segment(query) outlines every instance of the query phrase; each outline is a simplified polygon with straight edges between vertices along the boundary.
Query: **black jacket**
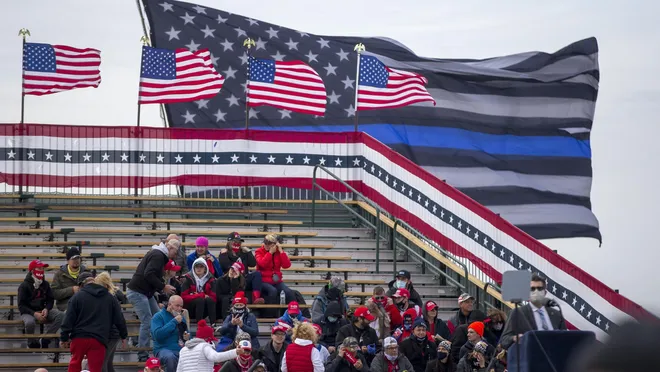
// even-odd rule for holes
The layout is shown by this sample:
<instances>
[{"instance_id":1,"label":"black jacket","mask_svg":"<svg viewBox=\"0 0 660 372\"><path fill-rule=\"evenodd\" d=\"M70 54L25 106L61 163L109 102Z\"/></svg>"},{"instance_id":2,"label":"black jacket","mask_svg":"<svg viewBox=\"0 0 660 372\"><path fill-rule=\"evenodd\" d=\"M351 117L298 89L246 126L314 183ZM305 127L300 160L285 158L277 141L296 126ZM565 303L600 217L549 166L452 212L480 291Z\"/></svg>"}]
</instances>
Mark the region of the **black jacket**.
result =
<instances>
[{"instance_id":1,"label":"black jacket","mask_svg":"<svg viewBox=\"0 0 660 372\"><path fill-rule=\"evenodd\" d=\"M245 290L245 280L240 278L241 277L232 279L228 275L224 275L216 280L216 293L218 294L218 298L219 302L222 297L228 296L230 301L231 301L237 292Z\"/></svg>"},{"instance_id":2,"label":"black jacket","mask_svg":"<svg viewBox=\"0 0 660 372\"><path fill-rule=\"evenodd\" d=\"M455 329L450 340L451 344L450 357L455 366L458 364L460 360L459 356L461 348L467 341L467 329L468 325L465 324L460 326Z\"/></svg>"},{"instance_id":3,"label":"black jacket","mask_svg":"<svg viewBox=\"0 0 660 372\"><path fill-rule=\"evenodd\" d=\"M249 271L249 267L256 267L256 259L252 251L244 252L243 250L239 250L238 254L236 256L231 249L228 249L228 252L217 256L221 267L224 273L228 272L232 264L240 258L242 263L245 268L244 275L247 275Z\"/></svg>"},{"instance_id":4,"label":"black jacket","mask_svg":"<svg viewBox=\"0 0 660 372\"><path fill-rule=\"evenodd\" d=\"M49 312L54 306L54 297L50 286L48 282L44 280L38 288L34 289L34 280L31 273L29 271L24 281L19 286L17 296L19 311L21 315L26 314L32 315L36 312L42 311L45 307Z\"/></svg>"},{"instance_id":5,"label":"black jacket","mask_svg":"<svg viewBox=\"0 0 660 372\"><path fill-rule=\"evenodd\" d=\"M426 338L421 342L418 341L414 335L400 342L399 348L400 352L407 357L413 366L415 371L426 371L427 362L437 359L437 351L436 344L430 341Z\"/></svg>"},{"instance_id":6,"label":"black jacket","mask_svg":"<svg viewBox=\"0 0 660 372\"><path fill-rule=\"evenodd\" d=\"M456 328L462 325L468 325L476 321L482 321L482 322L486 319L486 315L481 311L477 309L473 310L466 316L462 313L460 309L447 321L447 325L452 333L453 334Z\"/></svg>"},{"instance_id":7,"label":"black jacket","mask_svg":"<svg viewBox=\"0 0 660 372\"><path fill-rule=\"evenodd\" d=\"M379 340L376 331L370 327L366 327L363 329L359 329L352 323L341 327L337 332L334 346L338 348L346 337L353 337L357 339L360 347L371 345L376 345L376 354L383 348L379 344ZM365 355L365 359L370 365L375 355Z\"/></svg>"},{"instance_id":8,"label":"black jacket","mask_svg":"<svg viewBox=\"0 0 660 372\"><path fill-rule=\"evenodd\" d=\"M474 346L472 343L468 341L461 348L459 354L459 361L466 355L474 350ZM495 348L491 345L489 344L485 355L486 355L488 361L494 354L495 350ZM481 339L485 342L488 342L484 339Z\"/></svg>"},{"instance_id":9,"label":"black jacket","mask_svg":"<svg viewBox=\"0 0 660 372\"><path fill-rule=\"evenodd\" d=\"M363 366L361 370L356 369L347 361L343 358L338 358L338 352L332 353L328 359L325 365L325 372L369 372L370 370L369 365L364 355L359 351L356 354L356 358L360 360Z\"/></svg>"},{"instance_id":10,"label":"black jacket","mask_svg":"<svg viewBox=\"0 0 660 372\"><path fill-rule=\"evenodd\" d=\"M410 292L410 296L409 301L417 305L421 308L423 307L423 303L421 297L418 292L414 289L412 282L410 282L406 287L406 289ZM389 288L386 294L386 295L390 297L396 292L397 288L394 287L396 280L393 280L388 283L388 288Z\"/></svg>"},{"instance_id":11,"label":"black jacket","mask_svg":"<svg viewBox=\"0 0 660 372\"><path fill-rule=\"evenodd\" d=\"M436 360L429 361L426 368L425 372L453 372L457 369L451 360L452 359L448 359L447 363L443 364L438 359L434 359Z\"/></svg>"},{"instance_id":12,"label":"black jacket","mask_svg":"<svg viewBox=\"0 0 660 372\"><path fill-rule=\"evenodd\" d=\"M266 371L280 371L283 357L287 347L288 347L288 343L284 342L281 350L277 357L272 348L272 341L268 341L259 351L260 352L258 358L261 359L266 366Z\"/></svg>"},{"instance_id":13,"label":"black jacket","mask_svg":"<svg viewBox=\"0 0 660 372\"><path fill-rule=\"evenodd\" d=\"M500 343L503 348L507 349L514 344L513 337L518 334L524 334L529 331L533 330L537 330L536 322L531 304L526 304L515 309L511 312L505 325L500 339ZM566 330L567 328L565 321L561 313L557 310L550 307L544 307L548 321L550 321L554 330Z\"/></svg>"},{"instance_id":14,"label":"black jacket","mask_svg":"<svg viewBox=\"0 0 660 372\"><path fill-rule=\"evenodd\" d=\"M147 253L140 262L136 270L127 286L130 289L149 297L153 296L156 292L164 290L165 285L163 278L164 268L169 259L167 255L157 248L154 248Z\"/></svg>"},{"instance_id":15,"label":"black jacket","mask_svg":"<svg viewBox=\"0 0 660 372\"><path fill-rule=\"evenodd\" d=\"M107 345L113 325L118 328L120 338L125 339L128 335L125 320L119 303L115 297L109 293L105 287L92 283L86 285L70 299L65 318L61 328L61 341L65 342L75 338L94 338L104 345Z\"/></svg>"},{"instance_id":16,"label":"black jacket","mask_svg":"<svg viewBox=\"0 0 660 372\"><path fill-rule=\"evenodd\" d=\"M343 316L339 317L335 323L328 321L328 316L337 314L341 314L341 305L337 302L332 302L327 305L324 318L319 324L322 330L322 335L320 339L319 338L319 343L326 347L331 346L335 346L335 342L338 331L340 328L350 323Z\"/></svg>"}]
</instances>

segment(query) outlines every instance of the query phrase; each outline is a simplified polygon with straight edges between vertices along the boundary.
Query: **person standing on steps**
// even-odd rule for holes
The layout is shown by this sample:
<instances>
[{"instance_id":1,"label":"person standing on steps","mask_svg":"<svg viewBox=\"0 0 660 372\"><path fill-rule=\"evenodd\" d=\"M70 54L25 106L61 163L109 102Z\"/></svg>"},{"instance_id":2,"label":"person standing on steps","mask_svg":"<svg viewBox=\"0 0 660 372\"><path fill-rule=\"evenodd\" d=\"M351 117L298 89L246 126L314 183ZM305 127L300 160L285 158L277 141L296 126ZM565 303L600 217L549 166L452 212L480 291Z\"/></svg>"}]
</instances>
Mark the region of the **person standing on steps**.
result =
<instances>
[{"instance_id":1,"label":"person standing on steps","mask_svg":"<svg viewBox=\"0 0 660 372\"><path fill-rule=\"evenodd\" d=\"M263 283L262 274L259 270L250 271L249 268L258 266L255 256L249 247L243 245L244 240L238 232L233 232L228 235L226 247L221 250L218 259L223 272L227 272L231 268L234 263L239 262L242 264L242 274L245 278L245 290L252 295L252 304L262 304L266 302L262 296Z\"/></svg>"}]
</instances>

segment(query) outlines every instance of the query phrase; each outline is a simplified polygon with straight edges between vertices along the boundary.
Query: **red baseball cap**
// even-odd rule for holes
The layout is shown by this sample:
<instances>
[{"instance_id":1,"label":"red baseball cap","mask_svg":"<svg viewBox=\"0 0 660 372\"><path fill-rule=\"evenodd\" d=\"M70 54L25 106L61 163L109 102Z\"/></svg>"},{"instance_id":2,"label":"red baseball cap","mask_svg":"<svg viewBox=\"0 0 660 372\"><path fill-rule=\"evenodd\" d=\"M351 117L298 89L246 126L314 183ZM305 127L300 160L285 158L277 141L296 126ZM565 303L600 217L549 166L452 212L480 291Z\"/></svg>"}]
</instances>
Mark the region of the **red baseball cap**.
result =
<instances>
[{"instance_id":1,"label":"red baseball cap","mask_svg":"<svg viewBox=\"0 0 660 372\"><path fill-rule=\"evenodd\" d=\"M160 368L161 366L159 359L154 357L152 357L148 359L145 364L145 367L151 369L156 368Z\"/></svg>"},{"instance_id":2,"label":"red baseball cap","mask_svg":"<svg viewBox=\"0 0 660 372\"><path fill-rule=\"evenodd\" d=\"M322 329L320 325L314 323L313 325L312 323L313 328L315 329L317 334L320 335L322 335Z\"/></svg>"},{"instance_id":3,"label":"red baseball cap","mask_svg":"<svg viewBox=\"0 0 660 372\"><path fill-rule=\"evenodd\" d=\"M288 307L287 312L292 314L296 314L300 313L299 305L298 302L294 301L293 301L289 303Z\"/></svg>"},{"instance_id":4,"label":"red baseball cap","mask_svg":"<svg viewBox=\"0 0 660 372\"><path fill-rule=\"evenodd\" d=\"M177 266L173 260L169 260L166 265L165 264L164 270L169 271L173 271L177 272L181 270L181 266Z\"/></svg>"},{"instance_id":5,"label":"red baseball cap","mask_svg":"<svg viewBox=\"0 0 660 372\"><path fill-rule=\"evenodd\" d=\"M370 313L369 309L365 306L361 306L357 308L356 309L353 315L355 317L363 317L369 321L371 322L375 320L375 317Z\"/></svg>"},{"instance_id":6,"label":"red baseball cap","mask_svg":"<svg viewBox=\"0 0 660 372\"><path fill-rule=\"evenodd\" d=\"M397 291L391 296L394 297L405 297L409 299L410 297L410 292L406 289L400 288L402 289L397 289Z\"/></svg>"},{"instance_id":7,"label":"red baseball cap","mask_svg":"<svg viewBox=\"0 0 660 372\"><path fill-rule=\"evenodd\" d=\"M30 262L28 269L29 271L33 271L34 269L43 268L49 267L49 265L44 263L40 260L37 259Z\"/></svg>"},{"instance_id":8,"label":"red baseball cap","mask_svg":"<svg viewBox=\"0 0 660 372\"><path fill-rule=\"evenodd\" d=\"M425 305L426 311L431 311L438 308L438 306L435 302L431 301L427 301Z\"/></svg>"}]
</instances>

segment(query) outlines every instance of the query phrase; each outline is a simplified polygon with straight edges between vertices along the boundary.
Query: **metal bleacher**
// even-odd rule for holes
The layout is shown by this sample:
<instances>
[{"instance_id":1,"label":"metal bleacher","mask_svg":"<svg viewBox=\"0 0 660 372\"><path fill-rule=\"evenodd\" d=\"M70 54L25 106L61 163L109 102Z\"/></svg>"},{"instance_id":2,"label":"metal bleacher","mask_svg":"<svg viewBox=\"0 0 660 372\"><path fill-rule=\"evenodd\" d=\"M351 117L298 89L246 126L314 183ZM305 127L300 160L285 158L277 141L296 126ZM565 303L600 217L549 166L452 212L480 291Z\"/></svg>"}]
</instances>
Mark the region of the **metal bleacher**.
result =
<instances>
[{"instance_id":1,"label":"metal bleacher","mask_svg":"<svg viewBox=\"0 0 660 372\"><path fill-rule=\"evenodd\" d=\"M386 288L396 270L407 269L412 273L414 285L424 300L434 300L440 305L440 317L447 319L456 311L458 294L467 291L474 294L481 309L504 306L496 286L479 281L463 264L404 224L376 211L378 207L358 197L339 203L330 199L314 200L206 199L202 198L99 196L4 194L0 199L0 370L29 371L42 367L52 371L65 371L69 355L66 349L28 349L16 305L16 289L25 276L28 262L36 257L51 265L46 277L52 280L52 270L65 263L64 251L74 245L82 250L85 265L98 272L105 270L110 271L116 284L123 289L142 256L153 244L170 233L178 233L182 238L184 247L190 249L198 235L209 236L211 253L216 254L225 243L225 236L232 231L239 231L250 247L256 248L265 234L273 232L284 236L284 247L291 257L293 266L283 274L289 286L301 292L309 307L330 274L346 278L346 293L353 308L364 302L377 284ZM117 352L114 367L119 371L135 371L142 367L137 361L136 348ZM131 336L136 339L139 323L129 304L123 308ZM259 319L262 339L267 340L273 319ZM281 307L277 305L261 305L261 307Z\"/></svg>"}]
</instances>

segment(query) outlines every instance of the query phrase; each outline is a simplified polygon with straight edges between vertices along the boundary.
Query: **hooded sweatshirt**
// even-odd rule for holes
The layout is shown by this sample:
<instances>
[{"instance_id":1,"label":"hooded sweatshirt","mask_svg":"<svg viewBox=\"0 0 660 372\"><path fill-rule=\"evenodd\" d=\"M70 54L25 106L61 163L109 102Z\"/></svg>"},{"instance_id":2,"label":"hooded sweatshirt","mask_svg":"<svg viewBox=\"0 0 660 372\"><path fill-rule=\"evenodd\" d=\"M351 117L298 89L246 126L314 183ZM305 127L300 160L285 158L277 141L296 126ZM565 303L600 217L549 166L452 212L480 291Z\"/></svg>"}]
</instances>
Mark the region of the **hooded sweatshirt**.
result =
<instances>
[{"instance_id":1,"label":"hooded sweatshirt","mask_svg":"<svg viewBox=\"0 0 660 372\"><path fill-rule=\"evenodd\" d=\"M318 342L325 346L335 346L335 341L338 330L343 326L349 323L343 315L341 305L337 302L330 302L326 308L323 320L320 323L322 330L322 335ZM333 316L337 317L336 322L331 322L328 318Z\"/></svg>"},{"instance_id":2,"label":"hooded sweatshirt","mask_svg":"<svg viewBox=\"0 0 660 372\"><path fill-rule=\"evenodd\" d=\"M184 280L181 288L182 290L181 296L183 299L186 306L196 299L200 298L203 299L208 295L215 303L217 299L215 288L215 278L210 274L206 260L202 258L197 258L193 264L193 269L184 276ZM194 266L202 263L206 269L205 274L200 277L195 273Z\"/></svg>"},{"instance_id":3,"label":"hooded sweatshirt","mask_svg":"<svg viewBox=\"0 0 660 372\"><path fill-rule=\"evenodd\" d=\"M187 341L180 352L178 364L176 372L213 372L214 363L219 363L231 360L237 357L236 349L223 352L216 352L212 345L200 338L194 338Z\"/></svg>"},{"instance_id":4,"label":"hooded sweatshirt","mask_svg":"<svg viewBox=\"0 0 660 372\"><path fill-rule=\"evenodd\" d=\"M118 300L104 287L94 283L91 283L86 285L75 295L70 299L64 321L61 327L61 341L67 342L75 338L93 338L106 346L113 326L118 327L120 338L125 339L128 335L125 320Z\"/></svg>"},{"instance_id":5,"label":"hooded sweatshirt","mask_svg":"<svg viewBox=\"0 0 660 372\"><path fill-rule=\"evenodd\" d=\"M131 280L127 286L131 290L142 294L148 297L152 297L155 293L163 290L165 286L163 279L164 267L169 260L168 251L163 242L158 245L154 245L150 251L146 254L140 262Z\"/></svg>"},{"instance_id":6,"label":"hooded sweatshirt","mask_svg":"<svg viewBox=\"0 0 660 372\"><path fill-rule=\"evenodd\" d=\"M44 279L36 289L35 286L35 281L31 272L28 272L24 281L18 286L18 308L21 315L26 314L32 315L36 312L41 311L45 308L50 311L54 305L54 297L49 283Z\"/></svg>"}]
</instances>

